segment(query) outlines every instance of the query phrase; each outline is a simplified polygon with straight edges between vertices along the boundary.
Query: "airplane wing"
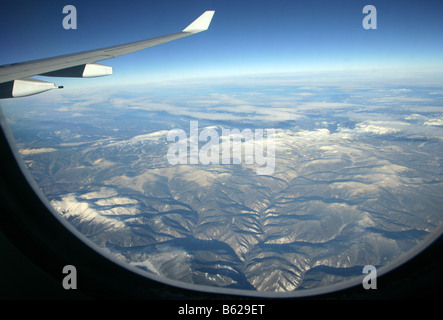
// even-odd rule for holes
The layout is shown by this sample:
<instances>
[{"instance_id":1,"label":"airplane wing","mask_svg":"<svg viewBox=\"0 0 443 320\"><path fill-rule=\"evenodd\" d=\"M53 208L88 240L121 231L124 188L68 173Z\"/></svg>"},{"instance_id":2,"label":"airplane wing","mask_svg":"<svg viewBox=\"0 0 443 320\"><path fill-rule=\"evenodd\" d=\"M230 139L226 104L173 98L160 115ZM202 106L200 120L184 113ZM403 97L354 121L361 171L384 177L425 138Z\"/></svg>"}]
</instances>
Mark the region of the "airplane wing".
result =
<instances>
[{"instance_id":1,"label":"airplane wing","mask_svg":"<svg viewBox=\"0 0 443 320\"><path fill-rule=\"evenodd\" d=\"M207 30L214 14L214 11L207 11L180 32L168 35L145 40L88 51L48 58L0 66L0 98L5 98L20 97L34 94L61 87L54 86L56 84L34 79L29 77L38 75L43 76L68 77L93 77L109 75L113 73L112 67L104 66L95 62L116 57L151 47L164 43L185 37Z\"/></svg>"}]
</instances>

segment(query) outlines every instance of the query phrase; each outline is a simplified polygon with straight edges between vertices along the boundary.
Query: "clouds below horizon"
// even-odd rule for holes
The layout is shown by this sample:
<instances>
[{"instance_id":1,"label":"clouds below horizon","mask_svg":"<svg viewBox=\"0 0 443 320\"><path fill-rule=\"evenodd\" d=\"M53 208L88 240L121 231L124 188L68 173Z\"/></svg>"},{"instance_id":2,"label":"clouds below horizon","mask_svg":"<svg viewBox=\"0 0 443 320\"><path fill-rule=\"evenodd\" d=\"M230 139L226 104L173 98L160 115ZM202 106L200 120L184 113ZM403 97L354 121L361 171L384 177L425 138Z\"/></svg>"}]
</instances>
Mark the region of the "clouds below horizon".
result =
<instances>
[{"instance_id":1,"label":"clouds below horizon","mask_svg":"<svg viewBox=\"0 0 443 320\"><path fill-rule=\"evenodd\" d=\"M402 134L425 137L436 137L441 139L443 135L443 98L439 89L435 87L411 86L404 83L382 86L386 81L374 85L375 81L366 77L331 78L324 74L318 85L311 81L302 81L299 77L286 75L278 77L276 75L252 79L247 77L204 82L197 81L180 86L176 83L165 83L149 87L144 86L121 88L114 91L95 88L88 91L83 89L75 90L71 93L61 92L39 96L26 107L19 109L12 102L5 107L6 114L31 119L40 116L45 119L60 118L75 118L79 123L104 111L104 116L118 112L120 118L129 115L133 111L157 114L161 117L168 115L175 119L204 120L215 124L228 123L266 127L292 126L312 130L331 125L337 125L336 130L344 133L385 135L390 134ZM305 127L315 122L312 128Z\"/></svg>"}]
</instances>

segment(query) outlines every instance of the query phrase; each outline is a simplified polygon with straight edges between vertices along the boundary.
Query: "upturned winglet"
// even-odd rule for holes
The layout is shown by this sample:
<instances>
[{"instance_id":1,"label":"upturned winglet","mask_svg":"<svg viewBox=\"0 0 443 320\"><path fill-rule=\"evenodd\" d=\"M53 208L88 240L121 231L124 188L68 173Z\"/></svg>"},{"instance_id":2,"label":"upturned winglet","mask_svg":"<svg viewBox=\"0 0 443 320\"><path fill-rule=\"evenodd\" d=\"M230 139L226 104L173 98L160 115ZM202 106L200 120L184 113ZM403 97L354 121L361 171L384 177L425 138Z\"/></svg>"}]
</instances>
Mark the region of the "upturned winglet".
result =
<instances>
[{"instance_id":1,"label":"upturned winglet","mask_svg":"<svg viewBox=\"0 0 443 320\"><path fill-rule=\"evenodd\" d=\"M212 19L215 12L216 11L206 11L199 17L183 30L182 32L196 33L207 30L208 29Z\"/></svg>"}]
</instances>

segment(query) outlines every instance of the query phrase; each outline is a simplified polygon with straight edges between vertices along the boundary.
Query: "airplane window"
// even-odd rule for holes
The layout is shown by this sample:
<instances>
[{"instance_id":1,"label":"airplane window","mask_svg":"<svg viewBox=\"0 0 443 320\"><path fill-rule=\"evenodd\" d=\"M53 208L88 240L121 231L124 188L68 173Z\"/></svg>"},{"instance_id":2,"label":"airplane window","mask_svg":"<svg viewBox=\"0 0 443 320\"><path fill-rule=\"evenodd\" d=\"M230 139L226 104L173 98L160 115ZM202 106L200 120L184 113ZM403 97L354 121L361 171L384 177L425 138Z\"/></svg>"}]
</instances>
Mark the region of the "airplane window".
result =
<instances>
[{"instance_id":1,"label":"airplane window","mask_svg":"<svg viewBox=\"0 0 443 320\"><path fill-rule=\"evenodd\" d=\"M315 0L310 4L284 2L292 11L273 3L268 9L252 7L245 14L243 4L219 5L209 31L108 62L116 73L109 78L83 79L52 78L65 88L21 98L0 100L0 104L24 166L57 214L64 219L103 252L143 274L211 290L255 296L304 296L363 283L365 267L372 266L381 274L393 269L427 246L442 232L443 182L443 81L440 36L443 26L437 10L430 10L426 4L380 3L364 12L365 3L340 1L326 4ZM66 35L64 43L70 52L95 48L84 34L106 34L99 41L105 46L127 41L125 32L142 27L137 20L113 37L121 22L105 24L105 17L120 14L115 4L104 10L87 3L76 12L92 6L103 25L79 19L77 30L63 29L61 8L41 12L57 12L57 34L43 40L49 42ZM199 7L163 21L146 22L139 39L146 38L146 29L159 36L202 11ZM422 14L413 29L403 18L413 10ZM55 51L40 49L37 54L48 56L65 53L58 47ZM8 52L1 52L2 61L12 62ZM128 8L128 16L140 14ZM26 47L15 43L11 50Z\"/></svg>"}]
</instances>

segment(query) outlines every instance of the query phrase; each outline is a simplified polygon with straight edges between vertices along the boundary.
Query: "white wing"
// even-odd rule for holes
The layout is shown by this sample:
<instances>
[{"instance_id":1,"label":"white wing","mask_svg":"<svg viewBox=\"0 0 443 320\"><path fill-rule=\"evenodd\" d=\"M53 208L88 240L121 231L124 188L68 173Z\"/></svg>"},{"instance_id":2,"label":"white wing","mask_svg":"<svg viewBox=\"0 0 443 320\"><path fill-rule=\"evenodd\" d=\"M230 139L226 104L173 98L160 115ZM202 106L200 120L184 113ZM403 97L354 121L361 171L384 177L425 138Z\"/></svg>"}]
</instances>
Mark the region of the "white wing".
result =
<instances>
[{"instance_id":1,"label":"white wing","mask_svg":"<svg viewBox=\"0 0 443 320\"><path fill-rule=\"evenodd\" d=\"M42 92L52 89L57 88L54 84L30 78L29 77L37 75L63 77L91 77L102 76L112 74L112 68L96 63L98 61L109 59L151 47L174 40L178 39L207 30L214 14L214 11L206 11L198 18L182 31L177 33L130 43L77 53L42 59L0 66L0 98L7 98L25 96Z\"/></svg>"}]
</instances>

